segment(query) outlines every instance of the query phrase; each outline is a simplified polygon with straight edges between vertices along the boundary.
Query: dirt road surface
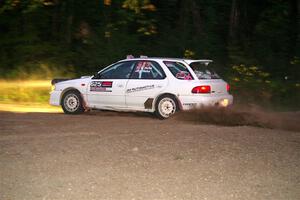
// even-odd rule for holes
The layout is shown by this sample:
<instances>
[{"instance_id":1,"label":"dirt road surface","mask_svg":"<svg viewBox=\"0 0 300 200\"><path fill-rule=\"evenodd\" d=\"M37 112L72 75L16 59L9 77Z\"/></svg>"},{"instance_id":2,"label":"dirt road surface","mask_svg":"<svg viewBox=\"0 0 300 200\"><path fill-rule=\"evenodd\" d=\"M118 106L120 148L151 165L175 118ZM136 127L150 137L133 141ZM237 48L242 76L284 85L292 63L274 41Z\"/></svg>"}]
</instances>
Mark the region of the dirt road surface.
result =
<instances>
[{"instance_id":1,"label":"dirt road surface","mask_svg":"<svg viewBox=\"0 0 300 200\"><path fill-rule=\"evenodd\" d=\"M0 112L0 200L42 200L51 199L90 200L94 199L121 200L194 200L198 199L207 200L239 199L244 200L295 200L300 198L300 133L296 131L289 131L243 126L228 127L212 125L200 125L175 118L168 120L160 121L150 115L107 112L93 112L78 116L70 116L62 114L38 113L25 113L21 114Z\"/></svg>"}]
</instances>

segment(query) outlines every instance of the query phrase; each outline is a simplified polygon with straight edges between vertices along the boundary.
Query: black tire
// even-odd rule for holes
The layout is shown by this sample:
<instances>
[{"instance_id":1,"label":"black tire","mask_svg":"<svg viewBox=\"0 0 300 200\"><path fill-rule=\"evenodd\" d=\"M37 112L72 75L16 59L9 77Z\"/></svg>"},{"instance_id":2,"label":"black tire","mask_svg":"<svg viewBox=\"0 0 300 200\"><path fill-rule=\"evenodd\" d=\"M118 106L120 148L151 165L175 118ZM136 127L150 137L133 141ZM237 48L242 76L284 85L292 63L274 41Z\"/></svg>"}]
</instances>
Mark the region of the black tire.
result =
<instances>
[{"instance_id":1,"label":"black tire","mask_svg":"<svg viewBox=\"0 0 300 200\"><path fill-rule=\"evenodd\" d=\"M78 91L72 90L67 92L63 95L61 102L61 105L63 110L65 114L80 114L84 112L83 101L81 95Z\"/></svg>"},{"instance_id":2,"label":"black tire","mask_svg":"<svg viewBox=\"0 0 300 200\"><path fill-rule=\"evenodd\" d=\"M178 109L178 104L176 99L171 95L161 95L157 100L155 106L155 112L156 116L160 119L167 119L173 115Z\"/></svg>"}]
</instances>

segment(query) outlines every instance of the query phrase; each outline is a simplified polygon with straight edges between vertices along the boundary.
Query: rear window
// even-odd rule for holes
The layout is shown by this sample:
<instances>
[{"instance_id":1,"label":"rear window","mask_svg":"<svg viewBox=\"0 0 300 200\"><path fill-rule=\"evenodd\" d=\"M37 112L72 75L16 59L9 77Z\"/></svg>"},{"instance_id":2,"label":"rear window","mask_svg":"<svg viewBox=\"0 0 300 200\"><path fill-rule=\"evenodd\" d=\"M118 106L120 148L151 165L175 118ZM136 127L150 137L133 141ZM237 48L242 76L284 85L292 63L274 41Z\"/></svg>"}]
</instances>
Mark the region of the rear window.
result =
<instances>
[{"instance_id":1,"label":"rear window","mask_svg":"<svg viewBox=\"0 0 300 200\"><path fill-rule=\"evenodd\" d=\"M164 61L164 63L172 74L178 79L183 80L192 80L193 78L186 66L183 63L171 61Z\"/></svg>"},{"instance_id":2,"label":"rear window","mask_svg":"<svg viewBox=\"0 0 300 200\"><path fill-rule=\"evenodd\" d=\"M190 68L191 67L198 78L199 79L220 79L220 76L209 66L203 62L194 62L190 64Z\"/></svg>"}]
</instances>

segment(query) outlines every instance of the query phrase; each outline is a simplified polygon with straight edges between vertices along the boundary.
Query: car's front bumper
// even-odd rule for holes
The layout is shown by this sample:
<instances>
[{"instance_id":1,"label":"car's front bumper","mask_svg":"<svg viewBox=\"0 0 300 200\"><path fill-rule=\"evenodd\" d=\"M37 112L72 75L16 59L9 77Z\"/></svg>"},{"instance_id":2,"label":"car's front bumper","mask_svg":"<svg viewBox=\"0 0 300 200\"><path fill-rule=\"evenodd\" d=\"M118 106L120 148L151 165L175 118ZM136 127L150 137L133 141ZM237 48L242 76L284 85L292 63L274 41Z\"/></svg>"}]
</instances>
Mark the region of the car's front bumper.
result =
<instances>
[{"instance_id":1,"label":"car's front bumper","mask_svg":"<svg viewBox=\"0 0 300 200\"><path fill-rule=\"evenodd\" d=\"M197 108L215 106L222 107L226 107L232 104L233 102L233 96L229 94L225 94L227 95L208 96L204 95L197 95L183 96L179 96L178 98L181 104L182 111L183 110L188 110Z\"/></svg>"},{"instance_id":2,"label":"car's front bumper","mask_svg":"<svg viewBox=\"0 0 300 200\"><path fill-rule=\"evenodd\" d=\"M50 98L49 103L52 105L56 106L60 106L60 103L61 91L55 91L55 90L50 93Z\"/></svg>"}]
</instances>

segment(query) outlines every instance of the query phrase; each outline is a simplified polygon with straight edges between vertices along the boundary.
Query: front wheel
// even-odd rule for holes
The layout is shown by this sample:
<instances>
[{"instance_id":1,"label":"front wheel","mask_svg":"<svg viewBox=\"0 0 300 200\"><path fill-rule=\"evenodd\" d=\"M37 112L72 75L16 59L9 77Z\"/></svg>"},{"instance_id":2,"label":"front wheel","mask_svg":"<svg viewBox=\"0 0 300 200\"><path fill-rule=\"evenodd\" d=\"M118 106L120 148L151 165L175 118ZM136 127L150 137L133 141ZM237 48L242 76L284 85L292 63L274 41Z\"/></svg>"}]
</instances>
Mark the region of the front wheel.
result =
<instances>
[{"instance_id":1,"label":"front wheel","mask_svg":"<svg viewBox=\"0 0 300 200\"><path fill-rule=\"evenodd\" d=\"M69 114L79 114L83 112L84 112L83 101L80 93L76 91L68 91L63 95L61 105L64 112L64 113Z\"/></svg>"},{"instance_id":2,"label":"front wheel","mask_svg":"<svg viewBox=\"0 0 300 200\"><path fill-rule=\"evenodd\" d=\"M162 119L166 119L168 118L176 112L177 108L177 102L175 98L173 96L169 95L164 95L160 97L159 97L156 103L155 112L158 118Z\"/></svg>"}]
</instances>

